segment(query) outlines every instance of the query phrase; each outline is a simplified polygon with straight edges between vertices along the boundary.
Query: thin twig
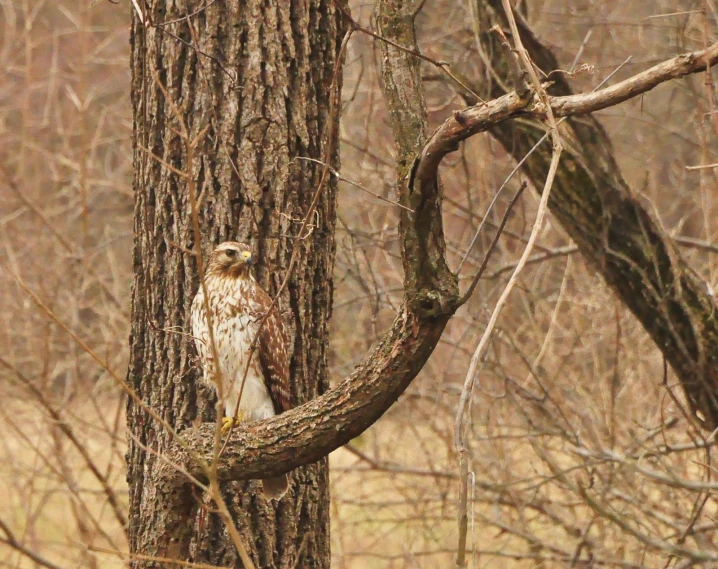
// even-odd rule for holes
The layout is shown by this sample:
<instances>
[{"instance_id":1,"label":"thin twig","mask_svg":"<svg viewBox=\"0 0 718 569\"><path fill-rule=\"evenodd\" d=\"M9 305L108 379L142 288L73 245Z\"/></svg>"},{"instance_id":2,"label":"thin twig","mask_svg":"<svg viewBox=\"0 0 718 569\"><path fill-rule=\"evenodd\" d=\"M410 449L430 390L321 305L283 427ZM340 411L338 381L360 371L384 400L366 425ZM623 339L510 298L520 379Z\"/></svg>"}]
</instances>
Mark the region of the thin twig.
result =
<instances>
[{"instance_id":1,"label":"thin twig","mask_svg":"<svg viewBox=\"0 0 718 569\"><path fill-rule=\"evenodd\" d=\"M438 68L454 81L454 82L473 95L477 101L484 102L472 89L463 82L451 71L448 62L438 61L422 53L417 49L408 48L390 39L367 28L356 22L343 4L337 1L336 4L343 13L349 23L351 29L363 33L388 44L398 49L425 61Z\"/></svg>"},{"instance_id":2,"label":"thin twig","mask_svg":"<svg viewBox=\"0 0 718 569\"><path fill-rule=\"evenodd\" d=\"M0 519L0 528L6 537L0 537L0 543L4 543L8 546L17 551L35 563L48 569L65 569L60 566L50 561L24 546L23 544L19 542L14 534L2 519Z\"/></svg>"},{"instance_id":3,"label":"thin twig","mask_svg":"<svg viewBox=\"0 0 718 569\"><path fill-rule=\"evenodd\" d=\"M553 146L553 152L548 174L541 196L534 224L525 248L514 271L495 306L486 328L471 359L460 398L454 432L456 448L460 461L460 469L461 475L459 505L460 512L459 519L459 547L457 557L457 566L465 567L466 543L466 535L467 529L465 515L468 496L468 466L467 447L464 435L464 419L484 355L484 350L491 336L499 315L515 284L522 269L529 257L539 233L543 226L543 222L548 206L548 200L558 166L562 150L562 146L557 124L549 102L549 98L538 77L528 54L522 43L509 0L501 0L512 32L516 49L531 80L536 94L546 107L546 117Z\"/></svg>"},{"instance_id":4,"label":"thin twig","mask_svg":"<svg viewBox=\"0 0 718 569\"><path fill-rule=\"evenodd\" d=\"M591 37L593 32L593 27L587 33L582 43L577 52L575 57L568 70L569 74L573 73L580 59L587 44Z\"/></svg>"},{"instance_id":5,"label":"thin twig","mask_svg":"<svg viewBox=\"0 0 718 569\"><path fill-rule=\"evenodd\" d=\"M468 301L483 274L511 213L512 209L527 186L527 182L524 181L511 199L498 227L493 239L486 252L483 260L471 284L465 293L458 302L459 307Z\"/></svg>"},{"instance_id":6,"label":"thin twig","mask_svg":"<svg viewBox=\"0 0 718 569\"><path fill-rule=\"evenodd\" d=\"M339 180L356 187L378 199L387 203L394 205L412 213L416 213L414 210L400 203L384 197L366 188L362 185L344 177L333 168L325 163L319 160L307 157L297 157L296 160L304 160L314 162L326 167L329 167L331 173Z\"/></svg>"}]
</instances>

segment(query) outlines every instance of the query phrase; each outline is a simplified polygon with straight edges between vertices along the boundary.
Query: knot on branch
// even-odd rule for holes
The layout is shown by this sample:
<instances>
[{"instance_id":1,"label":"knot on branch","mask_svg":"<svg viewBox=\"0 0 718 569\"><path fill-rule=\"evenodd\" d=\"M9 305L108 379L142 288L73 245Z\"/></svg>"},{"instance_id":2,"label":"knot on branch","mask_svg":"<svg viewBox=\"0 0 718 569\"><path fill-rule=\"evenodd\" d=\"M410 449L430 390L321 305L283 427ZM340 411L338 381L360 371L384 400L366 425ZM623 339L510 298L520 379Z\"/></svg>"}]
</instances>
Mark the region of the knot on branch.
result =
<instances>
[{"instance_id":1,"label":"knot on branch","mask_svg":"<svg viewBox=\"0 0 718 569\"><path fill-rule=\"evenodd\" d=\"M451 316L455 312L459 305L459 294L458 283L455 278L445 279L443 280L452 282L441 282L441 288L424 289L418 290L414 296L410 301L410 307L419 318L426 319ZM450 276L455 277L452 273Z\"/></svg>"}]
</instances>

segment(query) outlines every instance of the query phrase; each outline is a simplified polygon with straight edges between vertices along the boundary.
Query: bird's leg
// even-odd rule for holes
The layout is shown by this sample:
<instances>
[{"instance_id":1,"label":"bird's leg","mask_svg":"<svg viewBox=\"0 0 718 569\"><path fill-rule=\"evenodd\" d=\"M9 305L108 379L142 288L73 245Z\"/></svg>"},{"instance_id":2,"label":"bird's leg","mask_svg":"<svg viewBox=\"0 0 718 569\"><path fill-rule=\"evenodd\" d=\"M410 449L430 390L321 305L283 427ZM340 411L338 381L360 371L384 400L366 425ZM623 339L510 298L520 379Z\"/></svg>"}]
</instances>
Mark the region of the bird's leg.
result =
<instances>
[{"instance_id":1,"label":"bird's leg","mask_svg":"<svg viewBox=\"0 0 718 569\"><path fill-rule=\"evenodd\" d=\"M238 411L236 417L232 417L226 416L222 418L222 426L221 430L222 434L227 434L233 427L239 425L244 419L242 411Z\"/></svg>"}]
</instances>

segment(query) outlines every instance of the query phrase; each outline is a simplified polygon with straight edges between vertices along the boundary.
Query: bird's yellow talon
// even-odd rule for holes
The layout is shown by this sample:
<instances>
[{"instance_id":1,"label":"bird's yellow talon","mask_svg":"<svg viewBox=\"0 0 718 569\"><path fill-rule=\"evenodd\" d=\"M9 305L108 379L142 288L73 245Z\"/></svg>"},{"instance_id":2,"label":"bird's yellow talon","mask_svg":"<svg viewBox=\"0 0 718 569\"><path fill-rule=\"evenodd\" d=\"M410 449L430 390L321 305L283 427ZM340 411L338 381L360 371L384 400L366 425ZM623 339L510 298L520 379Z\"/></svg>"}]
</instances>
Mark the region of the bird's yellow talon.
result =
<instances>
[{"instance_id":1,"label":"bird's yellow talon","mask_svg":"<svg viewBox=\"0 0 718 569\"><path fill-rule=\"evenodd\" d=\"M242 414L240 412L237 417L234 418L226 416L222 418L222 422L221 433L226 434L235 426L242 422L243 418Z\"/></svg>"},{"instance_id":2,"label":"bird's yellow talon","mask_svg":"<svg viewBox=\"0 0 718 569\"><path fill-rule=\"evenodd\" d=\"M229 417L223 417L222 420L222 425L221 430L222 434L227 434L228 431L233 427L234 423L234 422L233 418Z\"/></svg>"}]
</instances>

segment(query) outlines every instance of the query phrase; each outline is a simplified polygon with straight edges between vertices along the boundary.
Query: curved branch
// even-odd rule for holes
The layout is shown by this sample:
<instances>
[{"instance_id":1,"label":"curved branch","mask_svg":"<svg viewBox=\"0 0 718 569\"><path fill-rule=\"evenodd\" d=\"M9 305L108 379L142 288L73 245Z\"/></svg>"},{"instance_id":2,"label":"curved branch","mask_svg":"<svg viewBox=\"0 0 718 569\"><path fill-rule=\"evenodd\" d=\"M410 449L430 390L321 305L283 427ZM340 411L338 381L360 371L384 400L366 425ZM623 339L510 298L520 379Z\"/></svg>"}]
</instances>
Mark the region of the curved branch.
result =
<instances>
[{"instance_id":1,"label":"curved branch","mask_svg":"<svg viewBox=\"0 0 718 569\"><path fill-rule=\"evenodd\" d=\"M236 480L272 477L320 459L360 434L374 423L393 404L423 367L439 341L447 322L459 304L458 278L449 270L446 258L439 187L436 179L424 184L417 183L412 173L420 161L414 161L425 141L426 113L418 64L414 56L393 47L384 61L385 87L394 116L395 138L399 147L398 169L400 212L400 231L405 282L405 297L402 309L391 329L357 368L342 384L306 404L269 420L251 425L232 434L232 444L227 445L217 472L219 479ZM202 470L183 449L176 447L158 467L174 487L188 483L185 471L201 479ZM209 461L212 456L213 425L204 425L184 432L186 443ZM380 23L389 21L399 29L410 27L413 36L413 20L401 17L395 22L392 15L380 15Z\"/></svg>"},{"instance_id":2,"label":"curved branch","mask_svg":"<svg viewBox=\"0 0 718 569\"><path fill-rule=\"evenodd\" d=\"M686 396L694 422L711 432L718 426L718 322L714 297L709 287L691 268L675 247L675 240L665 233L661 225L640 201L623 176L607 133L595 117L587 115L579 119L573 118L564 123L565 135L573 141L571 151L564 155L549 205L554 216L574 241L581 253L643 326L674 371ZM716 44L706 49L675 57L614 86L588 95L574 95L564 74L554 72L550 90L559 115L596 110L644 92L669 79L708 69L716 63ZM536 147L542 137L539 129L527 126L525 121L505 121L491 127L491 133L515 159L523 164L524 173L537 184L544 178L552 155L546 147ZM501 47L495 33L480 33L477 38L491 59L486 61L495 80L483 86L495 97L506 95L502 84L511 79L510 68L500 56ZM546 70L559 69L558 62L551 50L536 37L526 23L517 16L520 36L538 67ZM477 29L486 29L507 24L500 0L477 3ZM470 106L478 101L472 94L461 93Z\"/></svg>"},{"instance_id":3,"label":"curved branch","mask_svg":"<svg viewBox=\"0 0 718 569\"><path fill-rule=\"evenodd\" d=\"M317 460L350 441L372 425L397 399L421 369L437 344L449 319L450 313L437 318L421 319L405 306L386 337L342 384L305 404L271 419L251 424L232 432L231 444L227 445L218 468L218 478L226 480L241 480L272 477ZM212 459L214 424L205 424L182 433L186 442L208 461ZM181 466L197 478L203 478L203 471L183 449L177 447L168 458L171 463ZM187 483L186 475L163 461L161 468L175 486Z\"/></svg>"},{"instance_id":4,"label":"curved branch","mask_svg":"<svg viewBox=\"0 0 718 569\"><path fill-rule=\"evenodd\" d=\"M512 92L484 104L479 104L457 112L436 130L423 150L421 156L421 162L415 176L421 180L428 180L435 177L439 164L445 155L455 150L459 142L511 118L530 116L541 119L545 118L546 110L543 104L531 93L524 97ZM677 56L616 84L588 94L549 97L550 106L555 116L563 117L587 114L613 106L644 93L669 80L704 71L718 63L718 42L705 49Z\"/></svg>"},{"instance_id":5,"label":"curved branch","mask_svg":"<svg viewBox=\"0 0 718 569\"><path fill-rule=\"evenodd\" d=\"M458 143L507 119L529 115L541 117L545 114L540 103L531 95L524 98L512 92L485 105L478 105L456 113L435 131L424 145L425 115L416 64L407 53L385 45L384 78L399 148L400 202L415 211L402 210L400 227L406 291L405 302L390 331L343 383L320 397L272 419L251 425L232 434L232 445L227 445L217 475L224 480L241 480L274 476L320 459L360 434L375 422L399 397L428 360L458 302L458 283L446 263L441 213L438 168L444 156L456 148ZM551 107L558 116L587 113L616 104L647 91L668 80L704 70L718 62L718 43L706 49L674 58L613 86L591 94L549 98ZM166 463L170 462L201 479L202 471L183 449L176 446L158 466L171 487L187 484L186 474ZM208 460L212 457L213 424L183 432L187 444ZM381 4L384 10L377 18L379 26L413 26L413 21ZM412 151L418 158L411 163Z\"/></svg>"}]
</instances>

